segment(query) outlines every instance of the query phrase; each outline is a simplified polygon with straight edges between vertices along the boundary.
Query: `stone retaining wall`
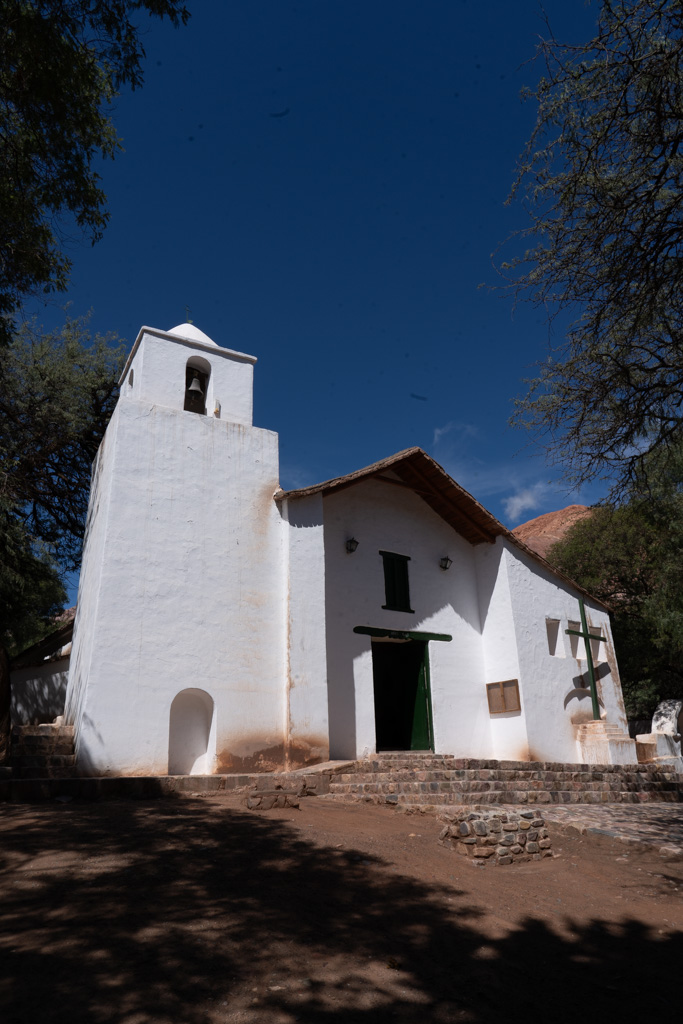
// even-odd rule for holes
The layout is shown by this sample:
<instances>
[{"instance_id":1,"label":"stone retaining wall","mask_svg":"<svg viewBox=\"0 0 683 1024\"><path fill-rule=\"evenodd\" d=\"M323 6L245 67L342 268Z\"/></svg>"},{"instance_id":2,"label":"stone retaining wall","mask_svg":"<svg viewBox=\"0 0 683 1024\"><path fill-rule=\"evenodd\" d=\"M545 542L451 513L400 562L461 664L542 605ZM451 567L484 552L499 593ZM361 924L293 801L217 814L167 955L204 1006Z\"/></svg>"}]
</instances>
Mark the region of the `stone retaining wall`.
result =
<instances>
[{"instance_id":1,"label":"stone retaining wall","mask_svg":"<svg viewBox=\"0 0 683 1024\"><path fill-rule=\"evenodd\" d=\"M41 802L63 798L91 801L103 799L146 799L178 796L182 794L196 795L252 788L272 790L277 787L298 790L302 795L313 796L328 793L330 775L323 773L305 773L245 774L129 777L123 776L87 778L16 779L0 769L0 801L22 802ZM299 789L303 785L305 794Z\"/></svg>"},{"instance_id":2,"label":"stone retaining wall","mask_svg":"<svg viewBox=\"0 0 683 1024\"><path fill-rule=\"evenodd\" d=\"M440 816L440 820L446 822L439 836L439 843L453 849L479 866L490 863L503 865L541 859L552 856L551 843L544 819L535 811L513 811L505 813L473 812L463 809L460 813Z\"/></svg>"}]
</instances>

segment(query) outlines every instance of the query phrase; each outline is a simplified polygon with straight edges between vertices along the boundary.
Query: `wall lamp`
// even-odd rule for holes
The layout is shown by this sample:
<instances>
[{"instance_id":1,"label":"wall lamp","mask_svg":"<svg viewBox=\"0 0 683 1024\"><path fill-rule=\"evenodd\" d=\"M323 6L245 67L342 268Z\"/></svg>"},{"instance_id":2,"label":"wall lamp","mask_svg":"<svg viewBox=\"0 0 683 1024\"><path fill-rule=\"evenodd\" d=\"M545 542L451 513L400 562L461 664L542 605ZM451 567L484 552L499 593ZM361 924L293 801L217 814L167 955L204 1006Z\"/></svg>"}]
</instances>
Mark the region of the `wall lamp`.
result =
<instances>
[{"instance_id":1,"label":"wall lamp","mask_svg":"<svg viewBox=\"0 0 683 1024\"><path fill-rule=\"evenodd\" d=\"M345 543L346 552L350 554L354 553L358 547L359 543L354 537L350 537L352 538L347 539Z\"/></svg>"},{"instance_id":2,"label":"wall lamp","mask_svg":"<svg viewBox=\"0 0 683 1024\"><path fill-rule=\"evenodd\" d=\"M445 571L451 567L452 563L452 559L446 555L441 558L439 562L440 568Z\"/></svg>"}]
</instances>

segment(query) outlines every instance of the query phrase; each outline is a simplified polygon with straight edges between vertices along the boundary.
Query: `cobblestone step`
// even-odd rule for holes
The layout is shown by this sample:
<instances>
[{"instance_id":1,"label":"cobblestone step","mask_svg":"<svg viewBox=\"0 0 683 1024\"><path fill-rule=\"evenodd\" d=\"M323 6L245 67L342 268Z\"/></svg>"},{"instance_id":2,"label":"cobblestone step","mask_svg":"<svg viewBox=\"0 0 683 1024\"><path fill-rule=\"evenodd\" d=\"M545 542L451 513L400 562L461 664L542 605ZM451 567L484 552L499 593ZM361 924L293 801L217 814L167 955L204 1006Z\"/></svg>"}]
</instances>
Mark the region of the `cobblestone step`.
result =
<instances>
[{"instance_id":1,"label":"cobblestone step","mask_svg":"<svg viewBox=\"0 0 683 1024\"><path fill-rule=\"evenodd\" d=\"M643 781L670 781L676 778L675 773L652 767L649 771L637 772L627 771L618 773L601 771L587 772L569 770L552 772L548 771L498 770L491 769L477 770L456 769L451 771L421 770L413 770L371 772L362 771L341 773L335 776L335 781L340 784L349 784L373 782L382 783L399 782L407 784L413 782L435 783L460 780L483 781L532 781L540 783L573 783L586 784L620 779L637 783Z\"/></svg>"},{"instance_id":2,"label":"cobblestone step","mask_svg":"<svg viewBox=\"0 0 683 1024\"><path fill-rule=\"evenodd\" d=\"M53 779L70 779L75 777L75 771L73 767L61 765L46 764L39 766L15 766L13 769L13 775L14 779L30 780Z\"/></svg>"},{"instance_id":3,"label":"cobblestone step","mask_svg":"<svg viewBox=\"0 0 683 1024\"><path fill-rule=\"evenodd\" d=\"M418 803L423 802L460 803L476 801L487 795L502 801L517 802L521 794L526 794L526 800L530 802L537 799L538 794L555 793L578 794L596 802L624 798L617 795L630 793L651 795L654 799L659 795L671 794L677 799L682 787L674 783L658 785L634 786L596 786L590 789L579 786L572 788L537 788L518 786L510 784L504 786L492 784L433 789L406 789L400 786L381 787L370 784L355 788L339 788L332 784L329 791L336 796L354 798L369 797L384 801L396 796L399 803ZM569 802L564 796L562 802Z\"/></svg>"},{"instance_id":4,"label":"cobblestone step","mask_svg":"<svg viewBox=\"0 0 683 1024\"><path fill-rule=\"evenodd\" d=\"M65 778L75 777L76 756L72 753L70 754L28 755L14 756L10 758L10 765L13 771L13 776L18 779Z\"/></svg>"},{"instance_id":5,"label":"cobblestone step","mask_svg":"<svg viewBox=\"0 0 683 1024\"><path fill-rule=\"evenodd\" d=\"M44 737L30 737L11 741L10 752L12 756L33 755L67 754L73 752L74 746L73 739Z\"/></svg>"},{"instance_id":6,"label":"cobblestone step","mask_svg":"<svg viewBox=\"0 0 683 1024\"><path fill-rule=\"evenodd\" d=\"M61 779L74 777L76 773L76 760L74 752L74 726L60 726L52 724L43 724L35 726L15 726L12 730L9 762L15 779Z\"/></svg>"},{"instance_id":7,"label":"cobblestone step","mask_svg":"<svg viewBox=\"0 0 683 1024\"><path fill-rule=\"evenodd\" d=\"M62 725L57 725L53 723L45 723L36 725L14 725L12 728L12 737L20 737L24 738L37 737L56 737L74 739L74 726Z\"/></svg>"},{"instance_id":8,"label":"cobblestone step","mask_svg":"<svg viewBox=\"0 0 683 1024\"><path fill-rule=\"evenodd\" d=\"M579 804L666 802L683 802L683 777L654 765L589 765L540 762L520 762L466 759L425 754L411 755L397 753L365 759L331 779L328 799L393 804L417 809L426 807L483 804Z\"/></svg>"},{"instance_id":9,"label":"cobblestone step","mask_svg":"<svg viewBox=\"0 0 683 1024\"><path fill-rule=\"evenodd\" d=\"M51 765L57 767L67 767L74 766L76 762L75 754L71 753L67 754L59 754L55 753L47 755L24 754L19 756L13 756L10 760L14 767L39 767L47 765Z\"/></svg>"},{"instance_id":10,"label":"cobblestone step","mask_svg":"<svg viewBox=\"0 0 683 1024\"><path fill-rule=\"evenodd\" d=\"M641 792L613 791L609 793L553 791L518 791L462 794L459 799L445 800L442 795L432 794L433 799L425 798L414 801L402 799L400 794L336 794L331 792L322 799L352 803L368 803L401 806L408 810L418 810L433 813L450 809L457 806L500 805L522 804L527 805L584 805L666 803L681 803L680 794L675 792Z\"/></svg>"},{"instance_id":11,"label":"cobblestone step","mask_svg":"<svg viewBox=\"0 0 683 1024\"><path fill-rule=\"evenodd\" d=\"M661 785L668 783L683 783L683 776L665 772L609 774L605 773L584 774L558 773L544 773L540 776L536 773L482 773L454 772L444 774L441 778L422 777L422 773L409 776L387 773L372 774L368 773L346 773L334 777L332 785L357 787L365 785L382 786L398 786L408 788L437 789L450 786L484 788L492 786L503 787L565 788L606 786L619 788L627 784L636 786Z\"/></svg>"},{"instance_id":12,"label":"cobblestone step","mask_svg":"<svg viewBox=\"0 0 683 1024\"><path fill-rule=\"evenodd\" d=\"M652 764L635 763L631 765L589 764L557 762L530 762L467 758L443 757L431 765L427 759L405 757L401 760L395 759L388 761L381 757L361 760L355 763L353 773L369 772L373 773L382 772L435 770L442 771L462 770L475 771L489 770L498 771L521 771L525 773L543 771L597 773L621 773L625 771L637 773L646 773L657 768Z\"/></svg>"}]
</instances>

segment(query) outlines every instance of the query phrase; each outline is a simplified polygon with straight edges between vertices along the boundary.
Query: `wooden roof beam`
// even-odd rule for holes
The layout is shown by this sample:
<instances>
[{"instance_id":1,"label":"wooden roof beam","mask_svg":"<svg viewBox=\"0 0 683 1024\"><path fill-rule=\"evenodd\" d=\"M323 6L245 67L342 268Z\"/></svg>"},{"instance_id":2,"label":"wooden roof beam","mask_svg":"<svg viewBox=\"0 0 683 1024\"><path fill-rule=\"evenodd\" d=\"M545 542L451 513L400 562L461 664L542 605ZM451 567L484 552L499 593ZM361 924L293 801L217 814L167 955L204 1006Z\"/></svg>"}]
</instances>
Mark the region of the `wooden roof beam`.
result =
<instances>
[{"instance_id":1,"label":"wooden roof beam","mask_svg":"<svg viewBox=\"0 0 683 1024\"><path fill-rule=\"evenodd\" d=\"M488 543L495 543L495 534L493 536L477 523L472 517L453 502L449 500L448 504L451 505L463 521L468 524L477 535L484 541ZM429 486L429 483L421 469L411 463L408 468L421 480L429 487L429 493L433 496L435 492L443 499L443 492Z\"/></svg>"}]
</instances>

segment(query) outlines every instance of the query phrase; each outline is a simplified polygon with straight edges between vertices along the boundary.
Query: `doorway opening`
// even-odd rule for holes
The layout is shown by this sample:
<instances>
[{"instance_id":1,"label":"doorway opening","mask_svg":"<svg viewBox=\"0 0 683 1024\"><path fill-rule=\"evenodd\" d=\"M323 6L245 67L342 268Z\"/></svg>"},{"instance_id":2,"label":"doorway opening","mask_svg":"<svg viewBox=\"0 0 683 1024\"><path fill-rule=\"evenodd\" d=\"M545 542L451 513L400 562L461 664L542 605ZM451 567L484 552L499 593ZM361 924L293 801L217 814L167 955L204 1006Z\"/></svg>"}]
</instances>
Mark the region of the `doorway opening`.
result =
<instances>
[{"instance_id":1,"label":"doorway opening","mask_svg":"<svg viewBox=\"0 0 683 1024\"><path fill-rule=\"evenodd\" d=\"M408 640L372 640L373 679L377 751L400 750L433 750L433 737L429 683L427 642L412 639Z\"/></svg>"}]
</instances>

